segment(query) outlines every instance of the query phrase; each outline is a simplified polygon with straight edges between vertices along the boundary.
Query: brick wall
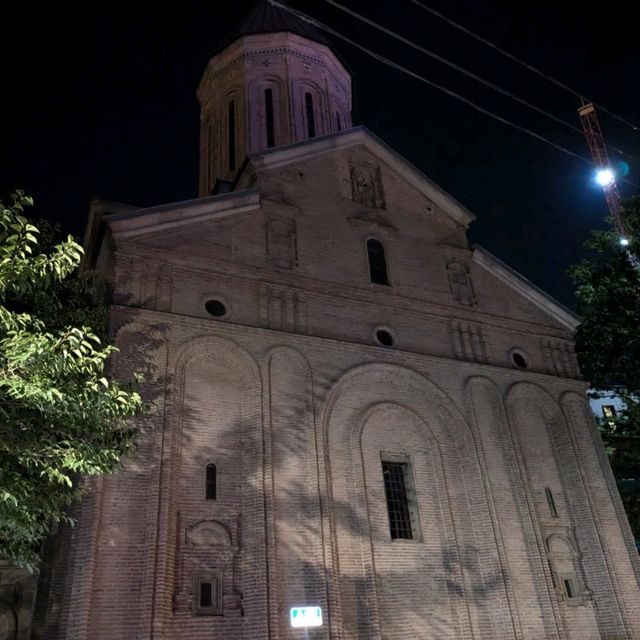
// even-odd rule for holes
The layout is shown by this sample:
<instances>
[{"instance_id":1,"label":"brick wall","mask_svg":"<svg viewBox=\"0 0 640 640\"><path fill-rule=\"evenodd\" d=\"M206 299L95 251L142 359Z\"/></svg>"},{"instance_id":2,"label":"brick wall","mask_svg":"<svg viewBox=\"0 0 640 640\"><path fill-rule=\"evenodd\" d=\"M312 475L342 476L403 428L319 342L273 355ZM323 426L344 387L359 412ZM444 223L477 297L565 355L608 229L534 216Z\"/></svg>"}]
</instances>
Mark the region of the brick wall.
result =
<instances>
[{"instance_id":1,"label":"brick wall","mask_svg":"<svg viewBox=\"0 0 640 640\"><path fill-rule=\"evenodd\" d=\"M472 259L464 228L438 196L431 199L363 144L258 173L259 206L216 222L213 199L201 202L197 222L181 219L166 228L127 236L127 222L114 223L116 301L112 319L121 351L116 371L147 370L144 392L153 409L140 423L139 450L121 472L93 487L81 508L79 525L66 544L66 590L46 638L302 638L287 623L291 605L322 605L326 625L310 633L310 638L564 639L631 638L640 636L638 565L628 529L570 350L572 329ZM382 454L404 455L412 464L422 538L391 541L381 471ZM223 616L194 616L194 578L208 573L222 577ZM365 243L371 234L384 242L392 286L370 285ZM349 183L353 162L383 183L373 207L354 200ZM204 499L206 463L218 465L217 500ZM218 296L230 312L217 320L204 311L205 299ZM579 597L567 599L560 576L567 571L575 572ZM373 334L382 325L398 339L393 347L379 346ZM509 357L514 346L526 351L530 366L518 370ZM454 259L471 278L452 283L448 266ZM544 488L554 491L558 518L549 513Z\"/></svg>"}]
</instances>

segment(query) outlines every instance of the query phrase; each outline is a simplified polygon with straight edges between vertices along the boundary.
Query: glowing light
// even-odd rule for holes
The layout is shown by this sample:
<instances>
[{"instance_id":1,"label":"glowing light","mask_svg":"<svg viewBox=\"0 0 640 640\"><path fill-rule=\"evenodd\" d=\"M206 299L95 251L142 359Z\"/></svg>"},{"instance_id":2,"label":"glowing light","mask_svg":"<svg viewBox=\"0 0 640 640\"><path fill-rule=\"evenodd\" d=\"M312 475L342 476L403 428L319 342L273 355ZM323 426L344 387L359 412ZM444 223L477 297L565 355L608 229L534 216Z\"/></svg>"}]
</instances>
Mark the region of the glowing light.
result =
<instances>
[{"instance_id":1,"label":"glowing light","mask_svg":"<svg viewBox=\"0 0 640 640\"><path fill-rule=\"evenodd\" d=\"M596 172L595 179L598 184L603 187L608 187L615 183L615 175L613 171L608 168L603 168L605 169L600 169Z\"/></svg>"},{"instance_id":2,"label":"glowing light","mask_svg":"<svg viewBox=\"0 0 640 640\"><path fill-rule=\"evenodd\" d=\"M615 164L615 172L616 176L626 177L629 173L630 169L629 164L623 161L620 161Z\"/></svg>"},{"instance_id":3,"label":"glowing light","mask_svg":"<svg viewBox=\"0 0 640 640\"><path fill-rule=\"evenodd\" d=\"M630 244L629 239L625 238L626 237L621 237L619 240L619 244L624 247L626 247Z\"/></svg>"}]
</instances>

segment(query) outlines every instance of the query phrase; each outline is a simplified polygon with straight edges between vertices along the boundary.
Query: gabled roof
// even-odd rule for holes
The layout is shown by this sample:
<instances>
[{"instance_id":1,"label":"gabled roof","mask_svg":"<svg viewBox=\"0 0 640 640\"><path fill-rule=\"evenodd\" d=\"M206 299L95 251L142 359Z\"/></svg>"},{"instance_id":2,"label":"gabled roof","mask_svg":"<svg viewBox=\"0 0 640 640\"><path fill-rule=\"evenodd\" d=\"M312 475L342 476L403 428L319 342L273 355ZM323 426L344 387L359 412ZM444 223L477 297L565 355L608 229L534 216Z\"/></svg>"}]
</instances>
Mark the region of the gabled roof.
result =
<instances>
[{"instance_id":1,"label":"gabled roof","mask_svg":"<svg viewBox=\"0 0 640 640\"><path fill-rule=\"evenodd\" d=\"M363 126L304 141L251 154L245 170L276 168L306 160L332 154L338 150L360 145L364 146L433 202L447 215L460 224L467 226L476 216L428 178L415 167ZM254 210L259 207L260 196L255 187L221 194L147 208L132 209L103 217L116 236L131 237L185 225L204 220L226 218ZM238 180L242 184L242 174Z\"/></svg>"},{"instance_id":2,"label":"gabled roof","mask_svg":"<svg viewBox=\"0 0 640 640\"><path fill-rule=\"evenodd\" d=\"M364 127L352 129L252 154L247 169L272 169L331 154L351 146L363 145L438 206L441 211L460 224L466 225L474 219L474 215L407 161ZM109 226L114 237L128 239L170 230L209 220L220 220L252 213L260 209L260 193L254 187L222 194L147 208L124 210L105 215L103 219ZM473 250L473 261L542 311L549 317L573 332L581 322L578 316L482 247L476 245Z\"/></svg>"},{"instance_id":3,"label":"gabled roof","mask_svg":"<svg viewBox=\"0 0 640 640\"><path fill-rule=\"evenodd\" d=\"M302 20L292 13L274 5L268 0L261 0L247 16L218 43L213 53L217 53L228 46L241 37L250 35L281 32L288 32L296 34L327 46L333 49L331 42L326 38L320 30L311 24Z\"/></svg>"},{"instance_id":4,"label":"gabled roof","mask_svg":"<svg viewBox=\"0 0 640 640\"><path fill-rule=\"evenodd\" d=\"M557 322L575 332L581 321L580 317L495 256L480 246L476 244L473 249L473 261L486 269L497 278L506 284Z\"/></svg>"},{"instance_id":5,"label":"gabled roof","mask_svg":"<svg viewBox=\"0 0 640 640\"><path fill-rule=\"evenodd\" d=\"M256 169L282 167L324 155L329 155L338 150L362 144L388 165L457 222L466 226L475 219L476 216L380 139L363 126L354 128L320 137L262 151L249 155L251 163Z\"/></svg>"}]
</instances>

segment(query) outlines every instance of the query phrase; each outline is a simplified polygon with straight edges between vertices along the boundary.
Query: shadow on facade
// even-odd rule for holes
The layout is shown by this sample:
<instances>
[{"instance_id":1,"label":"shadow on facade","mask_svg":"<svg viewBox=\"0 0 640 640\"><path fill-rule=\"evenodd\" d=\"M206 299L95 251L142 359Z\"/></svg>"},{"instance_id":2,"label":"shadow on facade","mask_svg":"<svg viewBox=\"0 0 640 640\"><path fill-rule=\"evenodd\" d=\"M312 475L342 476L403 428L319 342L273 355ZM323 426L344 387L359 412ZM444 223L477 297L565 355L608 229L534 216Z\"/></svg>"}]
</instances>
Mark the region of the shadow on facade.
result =
<instances>
[{"instance_id":1,"label":"shadow on facade","mask_svg":"<svg viewBox=\"0 0 640 640\"><path fill-rule=\"evenodd\" d=\"M270 461L263 474L259 471L245 475L243 503L248 504L267 504L274 515L275 524L265 526L268 585L270 604L269 636L285 638L299 638L301 632L290 628L289 611L291 606L322 605L325 624L320 630L309 629L309 638L320 640L348 629L363 639L391 632L389 621L405 621L393 627L396 638L461 638L471 616L480 621L472 624L487 624L497 599L504 596L509 577L502 572L492 573L482 566L482 550L462 542L459 548L448 546L431 555L423 552L412 566L376 568L371 576L364 570L357 575L338 570L340 554L356 539L358 551L372 553L375 567L376 554L393 546L388 529L382 533L366 520L366 505L349 503L324 494L316 449L309 442L320 436L311 423L310 397L302 382L298 391L289 391L281 406L264 407L263 415L271 415L271 431L264 425L264 432L244 436L243 447ZM238 433L244 433L242 424L234 422L211 435L217 449L228 450L238 446ZM245 519L240 518L241 555L249 542ZM244 615L251 615L250 604L244 600L241 585L234 582L233 590L239 592ZM182 435L185 450L191 445L189 430L185 429Z\"/></svg>"},{"instance_id":2,"label":"shadow on facade","mask_svg":"<svg viewBox=\"0 0 640 640\"><path fill-rule=\"evenodd\" d=\"M77 526L72 527L65 523L60 524L43 543L41 563L33 615L31 636L32 640L56 640L66 637L61 618L72 597L72 578L76 572L78 552L77 547L78 527L83 526L90 528L91 522L84 522ZM132 380L134 372L142 374L145 380L137 387L148 409L152 412L164 393L166 378L158 375L159 369L152 355L164 345L168 327L160 324L140 329L127 329L134 326L135 315L132 321L119 328L116 342L120 350L109 364L110 374L118 380ZM102 480L96 477L79 479L84 488L83 498L68 509L69 516L76 522L89 509L93 518L97 517L97 512L90 504L96 500L96 493ZM137 420L139 432L137 442L145 442L148 430L154 427L152 413Z\"/></svg>"}]
</instances>

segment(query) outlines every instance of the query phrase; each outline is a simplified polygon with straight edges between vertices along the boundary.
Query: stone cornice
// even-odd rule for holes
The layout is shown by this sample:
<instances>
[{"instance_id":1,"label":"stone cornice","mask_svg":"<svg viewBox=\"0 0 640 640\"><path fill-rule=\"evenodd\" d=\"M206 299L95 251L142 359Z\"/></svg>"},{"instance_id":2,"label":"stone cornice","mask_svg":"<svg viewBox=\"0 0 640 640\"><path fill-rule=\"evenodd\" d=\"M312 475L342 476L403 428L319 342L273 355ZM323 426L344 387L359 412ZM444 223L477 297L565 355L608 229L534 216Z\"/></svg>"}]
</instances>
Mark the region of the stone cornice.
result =
<instances>
[{"instance_id":1,"label":"stone cornice","mask_svg":"<svg viewBox=\"0 0 640 640\"><path fill-rule=\"evenodd\" d=\"M260 197L257 189L248 189L242 191L179 202L105 216L104 219L109 226L116 241L121 238L129 238L177 228L178 227L208 220L217 220L257 210L260 205Z\"/></svg>"},{"instance_id":2,"label":"stone cornice","mask_svg":"<svg viewBox=\"0 0 640 640\"><path fill-rule=\"evenodd\" d=\"M537 382L562 387L560 394L570 390L585 394L590 384L580 379L560 377L555 375L472 361L468 361L440 356L378 346L326 337L277 330L251 325L243 325L174 313L158 311L120 305L112 305L112 309L119 314L129 316L138 322L167 325L167 318L178 318L188 326L205 333L215 326L214 335L231 338L235 336L252 337L269 337L286 336L287 345L294 346L318 348L322 351L335 350L342 352L358 352L362 357L362 362L414 363L423 365L429 363L440 364L468 371L469 377L481 375L498 374L504 377L503 381L510 385L516 382Z\"/></svg>"},{"instance_id":3,"label":"stone cornice","mask_svg":"<svg viewBox=\"0 0 640 640\"><path fill-rule=\"evenodd\" d=\"M328 47L319 43L312 43L313 47L309 46L310 41L291 33L276 33L242 37L222 52L210 59L196 92L199 98L202 99L202 92L207 83L224 74L231 68L246 60L267 55L284 55L315 63L327 69L340 84L343 91L350 95L349 72ZM315 55L309 52L316 47Z\"/></svg>"},{"instance_id":4,"label":"stone cornice","mask_svg":"<svg viewBox=\"0 0 640 640\"><path fill-rule=\"evenodd\" d=\"M271 269L245 265L237 265L210 259L205 267L193 266L193 256L180 257L162 250L133 244L119 248L117 255L136 261L142 261L147 264L154 260L164 264L171 264L173 268L187 275L204 277L213 280L219 276L244 284L265 285L285 288L327 301L332 300L339 304L351 303L375 309L386 307L417 315L423 318L443 322L454 321L473 323L506 332L523 332L540 338L544 337L565 340L570 339L566 330L548 326L488 313L472 307L461 308L460 305L421 300L385 291L383 299L374 291L339 283L322 281L288 272L281 274Z\"/></svg>"},{"instance_id":5,"label":"stone cornice","mask_svg":"<svg viewBox=\"0 0 640 640\"><path fill-rule=\"evenodd\" d=\"M480 246L475 246L473 253L473 261L489 271L495 277L516 291L523 297L549 316L572 331L576 330L581 321L579 317L542 290Z\"/></svg>"}]
</instances>

